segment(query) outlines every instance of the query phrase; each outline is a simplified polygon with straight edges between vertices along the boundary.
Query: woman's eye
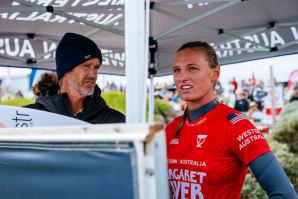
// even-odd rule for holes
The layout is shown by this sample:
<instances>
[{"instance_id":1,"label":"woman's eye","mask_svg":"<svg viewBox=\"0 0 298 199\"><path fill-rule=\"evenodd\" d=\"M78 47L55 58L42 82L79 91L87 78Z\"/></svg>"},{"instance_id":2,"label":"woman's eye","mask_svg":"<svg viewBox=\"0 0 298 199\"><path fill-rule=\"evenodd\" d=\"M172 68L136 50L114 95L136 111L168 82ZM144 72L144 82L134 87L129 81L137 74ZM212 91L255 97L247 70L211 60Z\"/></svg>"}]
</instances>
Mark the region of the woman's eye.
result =
<instances>
[{"instance_id":1,"label":"woman's eye","mask_svg":"<svg viewBox=\"0 0 298 199\"><path fill-rule=\"evenodd\" d=\"M194 67L190 67L189 69L190 71L194 71L198 70L198 69Z\"/></svg>"}]
</instances>

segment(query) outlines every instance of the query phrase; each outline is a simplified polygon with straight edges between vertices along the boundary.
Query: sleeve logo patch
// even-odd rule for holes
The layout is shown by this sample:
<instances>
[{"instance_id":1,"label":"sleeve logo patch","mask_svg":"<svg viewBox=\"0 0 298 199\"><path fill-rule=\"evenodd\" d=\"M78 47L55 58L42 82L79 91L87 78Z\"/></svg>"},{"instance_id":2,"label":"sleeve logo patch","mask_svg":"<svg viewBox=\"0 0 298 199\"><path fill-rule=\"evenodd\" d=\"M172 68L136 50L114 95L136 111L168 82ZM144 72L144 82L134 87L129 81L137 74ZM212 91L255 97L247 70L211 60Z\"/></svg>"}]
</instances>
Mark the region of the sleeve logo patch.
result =
<instances>
[{"instance_id":1,"label":"sleeve logo patch","mask_svg":"<svg viewBox=\"0 0 298 199\"><path fill-rule=\"evenodd\" d=\"M227 116L227 119L234 125L240 121L242 120L246 120L247 118L242 114L231 114Z\"/></svg>"}]
</instances>

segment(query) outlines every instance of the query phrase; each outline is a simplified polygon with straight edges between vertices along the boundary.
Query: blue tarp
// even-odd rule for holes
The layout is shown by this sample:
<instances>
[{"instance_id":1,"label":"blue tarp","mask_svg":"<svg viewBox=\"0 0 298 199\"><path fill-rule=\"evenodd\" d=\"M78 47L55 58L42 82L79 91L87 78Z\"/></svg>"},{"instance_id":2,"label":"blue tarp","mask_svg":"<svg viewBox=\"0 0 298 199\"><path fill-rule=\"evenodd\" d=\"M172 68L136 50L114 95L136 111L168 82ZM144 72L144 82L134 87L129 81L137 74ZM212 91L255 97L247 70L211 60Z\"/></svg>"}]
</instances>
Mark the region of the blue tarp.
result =
<instances>
[{"instance_id":1,"label":"blue tarp","mask_svg":"<svg viewBox=\"0 0 298 199\"><path fill-rule=\"evenodd\" d=\"M133 158L134 150L132 145L128 143L127 148L112 147L116 144L106 144L93 143L86 144L82 143L62 143L52 144L18 143L14 144L8 143L0 144L1 149L0 158L0 191L1 199L97 199L132 199L136 198L136 184L135 158Z\"/></svg>"}]
</instances>

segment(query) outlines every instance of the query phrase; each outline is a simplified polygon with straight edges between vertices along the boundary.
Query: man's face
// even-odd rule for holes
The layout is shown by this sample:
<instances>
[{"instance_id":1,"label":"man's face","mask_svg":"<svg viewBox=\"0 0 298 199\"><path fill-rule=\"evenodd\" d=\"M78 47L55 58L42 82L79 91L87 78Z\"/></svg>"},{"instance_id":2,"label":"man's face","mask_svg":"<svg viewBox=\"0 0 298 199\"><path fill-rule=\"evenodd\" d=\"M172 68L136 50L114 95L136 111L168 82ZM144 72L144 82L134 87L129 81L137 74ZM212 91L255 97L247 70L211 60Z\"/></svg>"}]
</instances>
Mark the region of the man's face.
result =
<instances>
[{"instance_id":1,"label":"man's face","mask_svg":"<svg viewBox=\"0 0 298 199\"><path fill-rule=\"evenodd\" d=\"M80 64L73 69L69 72L65 74L64 80L68 87L68 90L71 90L72 93L78 93L79 95L84 97L92 95L95 87L98 74L98 70L100 66L100 63L98 58L93 58L89 60Z\"/></svg>"}]
</instances>

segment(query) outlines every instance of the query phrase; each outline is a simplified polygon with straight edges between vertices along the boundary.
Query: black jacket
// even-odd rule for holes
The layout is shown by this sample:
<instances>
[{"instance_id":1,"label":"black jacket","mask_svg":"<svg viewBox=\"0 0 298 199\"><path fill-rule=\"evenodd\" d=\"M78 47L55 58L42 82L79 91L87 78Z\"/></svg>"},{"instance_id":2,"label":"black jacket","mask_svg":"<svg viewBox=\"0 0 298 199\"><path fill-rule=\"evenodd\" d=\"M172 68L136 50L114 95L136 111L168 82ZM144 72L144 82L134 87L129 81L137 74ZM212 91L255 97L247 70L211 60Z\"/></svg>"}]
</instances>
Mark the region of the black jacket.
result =
<instances>
[{"instance_id":1,"label":"black jacket","mask_svg":"<svg viewBox=\"0 0 298 199\"><path fill-rule=\"evenodd\" d=\"M235 103L234 109L240 112L247 112L249 108L249 104L247 100L246 99L242 99L240 100L236 100Z\"/></svg>"},{"instance_id":2,"label":"black jacket","mask_svg":"<svg viewBox=\"0 0 298 199\"><path fill-rule=\"evenodd\" d=\"M125 123L125 117L122 113L107 106L106 102L104 100L100 95L101 91L98 86L96 86L93 95L87 97L84 101L83 112L77 115L77 119L79 119L93 124L112 123ZM47 111L55 113L74 118L74 116L71 108L69 99L67 93L63 93L61 94L57 94L53 96L47 96L45 97L41 96L36 100L35 104L31 104L24 107L35 109Z\"/></svg>"}]
</instances>

